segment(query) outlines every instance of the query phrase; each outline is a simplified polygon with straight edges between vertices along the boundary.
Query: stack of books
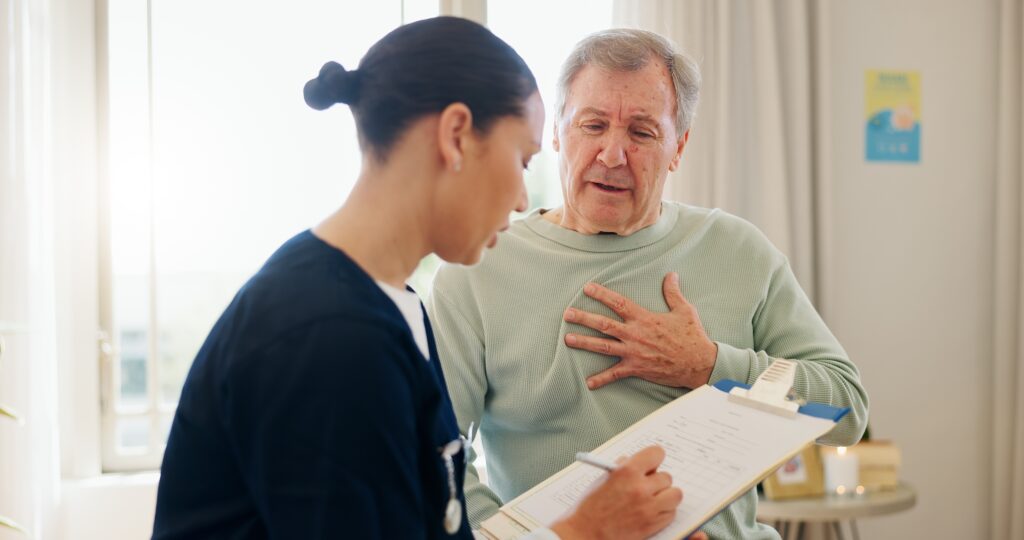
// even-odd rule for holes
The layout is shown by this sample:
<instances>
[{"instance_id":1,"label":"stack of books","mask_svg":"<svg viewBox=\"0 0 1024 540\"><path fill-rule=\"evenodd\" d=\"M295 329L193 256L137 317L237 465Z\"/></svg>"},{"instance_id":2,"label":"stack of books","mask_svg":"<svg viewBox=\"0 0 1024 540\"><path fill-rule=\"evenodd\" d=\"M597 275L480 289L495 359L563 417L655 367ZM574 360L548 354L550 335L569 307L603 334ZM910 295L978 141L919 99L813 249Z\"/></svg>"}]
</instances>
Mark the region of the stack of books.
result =
<instances>
[{"instance_id":1,"label":"stack of books","mask_svg":"<svg viewBox=\"0 0 1024 540\"><path fill-rule=\"evenodd\" d=\"M867 491L890 489L897 487L899 480L899 470L901 463L901 456L899 448L890 441L865 441L848 448L848 452L857 456L859 463L859 482Z\"/></svg>"}]
</instances>

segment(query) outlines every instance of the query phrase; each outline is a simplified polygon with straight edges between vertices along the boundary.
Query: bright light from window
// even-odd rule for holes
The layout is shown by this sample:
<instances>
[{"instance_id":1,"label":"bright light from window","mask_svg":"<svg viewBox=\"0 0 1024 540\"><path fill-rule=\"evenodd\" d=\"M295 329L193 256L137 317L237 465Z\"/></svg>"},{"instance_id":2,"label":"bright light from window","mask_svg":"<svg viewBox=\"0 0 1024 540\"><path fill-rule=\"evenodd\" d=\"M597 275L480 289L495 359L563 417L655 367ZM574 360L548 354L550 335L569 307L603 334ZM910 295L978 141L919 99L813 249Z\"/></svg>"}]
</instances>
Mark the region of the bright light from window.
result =
<instances>
[{"instance_id":1,"label":"bright light from window","mask_svg":"<svg viewBox=\"0 0 1024 540\"><path fill-rule=\"evenodd\" d=\"M399 24L402 4L395 2L364 3L355 17L350 3L321 1L284 6L279 2L209 2L202 0L163 0L153 6L153 99L155 232L161 401L175 403L185 374L211 325L243 282L288 238L311 226L341 205L359 172L361 159L350 112L342 105L320 113L305 106L302 87L330 59L353 70L369 46Z\"/></svg>"},{"instance_id":2,"label":"bright light from window","mask_svg":"<svg viewBox=\"0 0 1024 540\"><path fill-rule=\"evenodd\" d=\"M360 170L361 158L350 111L342 105L321 113L305 106L302 87L330 59L353 70L369 46L403 22L437 15L437 0L398 0L354 4L329 0L298 0L284 4L268 0L151 0L147 21L147 1L108 0L109 30L110 221L114 332L120 358L114 375L116 421L111 436L126 454L156 451L166 438L166 424L179 396L184 377L209 330L240 287L285 240L316 223L341 206Z\"/></svg>"}]
</instances>

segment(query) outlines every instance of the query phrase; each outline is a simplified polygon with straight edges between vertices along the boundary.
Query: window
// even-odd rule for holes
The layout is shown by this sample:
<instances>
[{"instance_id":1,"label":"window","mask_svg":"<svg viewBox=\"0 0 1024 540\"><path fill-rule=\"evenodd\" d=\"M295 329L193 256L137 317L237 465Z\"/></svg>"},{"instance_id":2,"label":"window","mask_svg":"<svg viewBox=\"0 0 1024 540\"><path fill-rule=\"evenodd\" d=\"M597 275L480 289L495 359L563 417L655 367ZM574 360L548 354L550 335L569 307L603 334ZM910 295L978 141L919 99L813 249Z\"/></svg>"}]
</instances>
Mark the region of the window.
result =
<instances>
[{"instance_id":1,"label":"window","mask_svg":"<svg viewBox=\"0 0 1024 540\"><path fill-rule=\"evenodd\" d=\"M361 3L356 13L351 3L328 0L298 0L286 5L269 0L204 2L200 0L107 0L107 53L105 59L105 168L102 190L107 206L101 209L101 324L104 336L102 432L103 469L113 471L158 468L184 378L207 333L237 290L281 243L340 206L358 173L360 159L350 112L342 106L321 114L304 106L301 87L329 59L352 68L371 44L400 23L437 15L439 2L432 0L395 0ZM576 40L611 23L611 0L541 2L534 0L491 0L487 4L491 29L515 47L535 71L548 111L548 126L553 122L554 87L559 66ZM560 205L561 194L550 128L545 130L545 150L533 159L527 177L531 209ZM409 282L425 295L439 260L429 256Z\"/></svg>"},{"instance_id":2,"label":"window","mask_svg":"<svg viewBox=\"0 0 1024 540\"><path fill-rule=\"evenodd\" d=\"M342 106L321 114L305 106L301 87L329 59L353 68L370 45L401 22L437 15L437 1L415 0L361 3L356 16L351 3L328 0L301 0L284 5L274 1L108 0L106 153L107 169L102 279L101 322L107 337L103 395L103 463L105 471L158 468L183 380L203 340L236 291L280 244L341 205L359 170L360 158L350 113Z\"/></svg>"}]
</instances>

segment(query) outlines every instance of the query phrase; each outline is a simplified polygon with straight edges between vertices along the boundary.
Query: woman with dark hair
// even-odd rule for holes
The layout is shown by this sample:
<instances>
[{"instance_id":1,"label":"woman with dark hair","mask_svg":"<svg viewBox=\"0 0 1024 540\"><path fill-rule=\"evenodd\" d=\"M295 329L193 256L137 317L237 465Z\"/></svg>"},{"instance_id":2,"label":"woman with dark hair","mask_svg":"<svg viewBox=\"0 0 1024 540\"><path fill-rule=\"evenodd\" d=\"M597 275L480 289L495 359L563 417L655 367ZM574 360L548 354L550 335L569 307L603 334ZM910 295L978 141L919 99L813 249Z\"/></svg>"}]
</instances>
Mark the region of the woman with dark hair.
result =
<instances>
[{"instance_id":1,"label":"woman with dark hair","mask_svg":"<svg viewBox=\"0 0 1024 540\"><path fill-rule=\"evenodd\" d=\"M459 18L442 17L401 26L374 44L353 72L331 61L304 87L307 104L320 110L342 102L351 107L363 153L362 172L342 208L282 245L240 290L212 330L188 374L166 447L157 503L153 538L470 538L463 497L464 452L430 330L418 298L405 283L423 257L433 252L448 261L472 265L508 224L509 212L527 208L521 170L539 149L545 114L533 75L515 51L480 25ZM626 460L566 518L534 536L540 538L641 538L670 523L682 496L665 473L656 472L665 454L651 447Z\"/></svg>"}]
</instances>

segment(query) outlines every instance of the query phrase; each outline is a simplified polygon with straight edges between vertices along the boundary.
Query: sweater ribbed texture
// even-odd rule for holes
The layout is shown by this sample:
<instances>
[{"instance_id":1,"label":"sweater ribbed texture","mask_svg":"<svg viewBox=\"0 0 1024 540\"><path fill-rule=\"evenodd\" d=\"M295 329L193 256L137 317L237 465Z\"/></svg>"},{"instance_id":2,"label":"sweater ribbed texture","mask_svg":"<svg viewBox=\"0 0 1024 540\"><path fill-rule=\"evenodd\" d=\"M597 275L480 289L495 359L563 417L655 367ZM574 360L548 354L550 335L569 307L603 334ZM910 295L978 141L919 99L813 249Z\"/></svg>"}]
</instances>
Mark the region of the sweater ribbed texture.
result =
<instances>
[{"instance_id":1,"label":"sweater ribbed texture","mask_svg":"<svg viewBox=\"0 0 1024 540\"><path fill-rule=\"evenodd\" d=\"M584 383L587 377L612 365L617 359L565 346L563 337L569 332L596 336L599 332L561 320L567 306L617 318L609 309L582 293L584 283L597 282L624 295L650 311L668 312L661 288L666 273L678 272L683 294L695 307L708 334L720 347L710 383L728 378L751 384L775 357L798 361L795 391L805 399L853 409L821 442L847 446L859 440L867 421L867 399L855 367L800 288L785 257L750 223L724 212L665 202L658 222L627 237L612 235L583 235L549 222L537 211L515 223L478 266L444 265L438 272L427 304L454 409L463 434L472 421L481 428L490 488L479 483L477 471L470 465L464 490L473 528L502 505L571 463L577 451L591 450L649 413L688 391L629 377L591 392ZM751 490L702 527L713 538L780 538L774 530L755 521L756 495Z\"/></svg>"}]
</instances>

